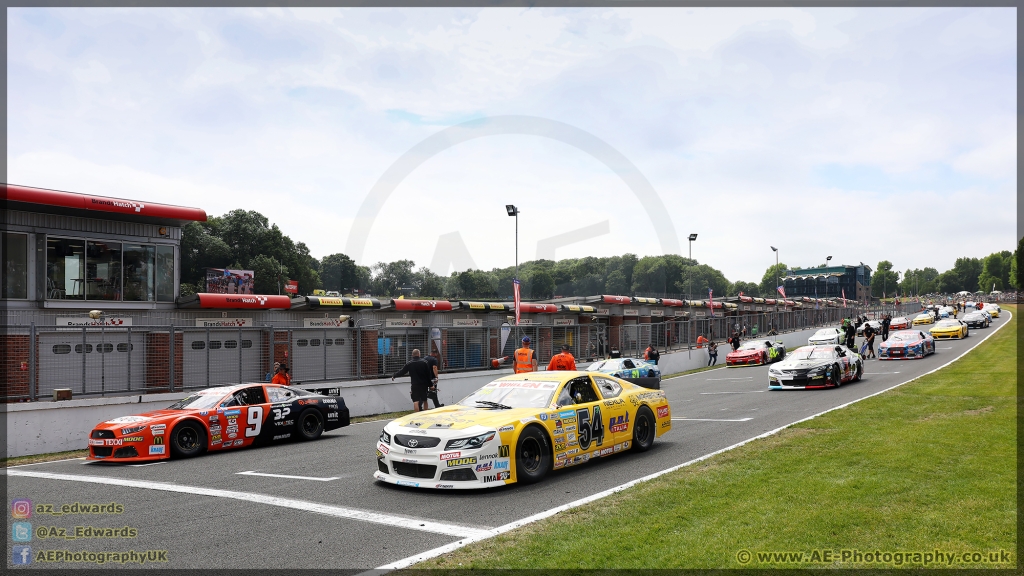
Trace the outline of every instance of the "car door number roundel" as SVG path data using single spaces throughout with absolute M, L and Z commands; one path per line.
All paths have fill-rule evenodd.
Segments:
M 248 425 L 245 430 L 245 437 L 255 437 L 259 435 L 262 427 L 264 416 L 264 406 L 249 406 L 247 410 L 247 416 L 246 420 Z
M 593 419 L 592 421 L 590 411 L 586 408 L 577 409 L 577 414 L 578 440 L 581 450 L 585 451 L 589 449 L 592 443 L 596 443 L 596 446 L 601 446 L 603 442 L 605 429 L 602 420 L 602 415 L 600 406 L 593 406 Z

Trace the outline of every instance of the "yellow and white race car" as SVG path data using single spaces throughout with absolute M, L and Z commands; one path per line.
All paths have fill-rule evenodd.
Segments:
M 1002 309 L 997 305 L 989 304 L 985 304 L 982 310 L 989 313 L 992 318 L 998 318 Z
M 969 334 L 969 329 L 965 321 L 954 319 L 942 319 L 936 323 L 936 325 L 929 330 L 930 335 L 936 340 L 943 339 L 961 339 L 966 338 Z
M 408 415 L 386 424 L 376 445 L 377 470 L 373 478 L 392 484 L 423 488 L 452 489 L 486 488 L 517 482 L 530 483 L 540 481 L 551 471 L 627 451 L 644 452 L 652 446 L 655 439 L 671 429 L 671 409 L 663 391 L 644 388 L 614 377 L 597 373 L 554 371 L 505 376 L 487 384 L 456 404 Z
M 931 324 L 935 322 L 935 316 L 929 310 L 918 315 L 913 319 L 912 324 L 914 326 L 927 324 Z

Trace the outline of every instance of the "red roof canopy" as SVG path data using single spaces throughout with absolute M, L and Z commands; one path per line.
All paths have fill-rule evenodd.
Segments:
M 28 210 L 63 213 L 81 210 L 116 215 L 119 219 L 164 221 L 175 224 L 191 221 L 207 221 L 207 214 L 201 209 L 69 192 L 29 187 L 10 184 L 4 184 L 0 193 L 0 199 L 6 202 L 25 204 Z

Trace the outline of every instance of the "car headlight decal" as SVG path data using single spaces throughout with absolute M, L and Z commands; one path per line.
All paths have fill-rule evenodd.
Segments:
M 474 449 L 482 447 L 487 442 L 492 440 L 495 436 L 495 432 L 491 431 L 477 436 L 458 439 L 449 440 L 446 445 L 445 450 L 458 449 Z

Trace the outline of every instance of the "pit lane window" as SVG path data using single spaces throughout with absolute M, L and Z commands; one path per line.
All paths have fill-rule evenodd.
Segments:
M 604 399 L 607 399 L 617 397 L 621 392 L 622 388 L 620 384 L 613 380 L 599 376 L 592 376 L 599 389 Z
M 267 391 L 271 403 L 287 402 L 292 400 L 298 395 L 288 388 L 273 386 L 268 386 Z

